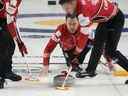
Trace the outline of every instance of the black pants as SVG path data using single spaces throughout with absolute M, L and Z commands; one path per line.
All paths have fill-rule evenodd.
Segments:
M 0 29 L 0 77 L 3 77 L 4 79 L 5 73 L 11 72 L 9 71 L 12 71 L 12 57 L 14 53 L 15 48 L 15 44 L 13 39 L 10 33 L 8 32 L 7 31 L 4 27 L 1 26 Z M 2 22 L 1 20 L 0 23 Z
M 104 43 L 105 45 L 105 54 L 106 56 L 110 56 L 113 59 L 118 59 L 119 61 L 117 63 L 126 70 L 128 71 L 128 62 L 127 58 L 124 57 L 120 52 L 116 50 L 118 45 L 118 43 L 120 39 L 121 34 L 124 24 L 124 15 L 119 9 L 119 11 L 116 16 L 115 16 L 110 20 L 106 22 L 102 23 L 99 24 L 96 30 L 96 32 L 94 42 L 94 46 L 92 50 L 88 66 L 86 70 L 88 72 L 95 72 L 96 68 L 97 68 L 98 62 L 102 54 L 103 49 Z
M 82 64 L 83 64 L 83 62 L 88 52 L 89 52 L 93 45 L 92 46 L 92 41 L 90 40 L 88 40 L 87 44 L 84 49 L 79 55 L 78 57 L 77 55 L 78 60 L 79 62 L 77 63 Z M 74 56 L 73 57 L 72 51 L 74 50 L 69 50 L 71 51 L 63 51 L 64 56 L 66 61 L 67 66 L 70 66 L 70 61 L 75 57 L 77 56 Z M 63 50 L 63 49 L 62 48 L 62 50 Z

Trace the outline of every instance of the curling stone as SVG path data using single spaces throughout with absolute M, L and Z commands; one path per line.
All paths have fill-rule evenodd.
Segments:
M 53 84 L 55 87 L 62 86 L 63 83 L 67 74 L 67 72 L 66 71 L 62 71 L 61 74 L 55 76 L 53 80 Z M 75 78 L 71 75 L 69 75 L 65 83 L 65 87 L 69 87 L 73 86 L 75 82 Z

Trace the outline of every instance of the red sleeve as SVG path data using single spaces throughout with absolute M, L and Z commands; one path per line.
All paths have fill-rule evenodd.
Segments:
M 116 5 L 111 1 L 113 0 L 78 0 L 78 5 L 77 5 L 78 7 L 77 8 L 78 14 L 82 14 L 86 17 L 88 17 L 90 21 L 97 22 L 104 22 L 108 20 L 117 13 L 118 7 L 117 9 L 117 5 Z
M 58 26 L 57 30 L 53 33 L 49 41 L 44 50 L 43 57 L 43 64 L 45 65 L 49 65 L 49 61 L 51 53 L 52 53 L 56 46 L 59 40 L 61 34 L 59 30 L 60 30 L 60 26 Z
M 13 38 L 16 37 L 16 31 L 17 33 L 16 26 L 15 22 L 13 22 L 7 25 L 7 32 L 8 30 L 11 34 Z
M 92 3 L 91 1 L 93 0 L 77 0 L 77 9 L 79 21 L 81 26 L 86 27 L 89 27 L 92 23 L 91 19 L 92 15 L 94 15 L 95 14 L 94 9 L 96 10 L 97 8 L 92 6 L 91 2 Z M 84 19 L 84 23 L 83 21 Z M 84 18 L 83 19 L 83 17 L 84 17 Z M 85 21 L 86 21 L 86 22 L 85 23 Z M 83 26 L 83 25 L 84 25 L 85 26 Z
M 0 18 L 5 18 L 6 16 L 6 10 L 5 12 L 6 6 L 6 1 L 4 0 L 0 0 L 0 7 L 1 5 L 0 12 Z
M 43 57 L 43 64 L 45 65 L 49 65 L 49 61 L 51 53 L 52 53 L 55 48 L 57 44 L 54 40 L 50 39 L 44 50 Z
M 87 44 L 88 39 L 88 35 L 86 34 L 83 33 L 85 32 L 80 32 L 78 37 L 77 38 L 77 45 L 76 43 L 77 46 L 76 47 L 75 54 L 77 54 L 81 53 Z

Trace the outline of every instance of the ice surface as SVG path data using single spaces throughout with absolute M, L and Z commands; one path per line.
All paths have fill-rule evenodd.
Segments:
M 124 82 L 128 77 L 114 77 L 110 72 L 109 73 L 107 68 L 100 64 L 97 70 L 97 72 L 100 74 L 95 77 L 91 79 L 77 79 L 75 80 L 75 84 L 71 89 L 67 91 L 63 91 L 55 90 L 55 89 L 52 85 L 52 81 L 53 77 L 59 73 L 61 71 L 67 68 L 65 64 L 61 64 L 61 63 L 65 63 L 62 53 L 59 47 L 60 46 L 58 46 L 53 53 L 51 59 L 50 63 L 56 63 L 50 65 L 50 72 L 46 82 L 45 79 L 41 82 L 31 82 L 23 81 L 17 82 L 7 81 L 8 83 L 9 84 L 5 85 L 5 89 L 0 90 L 0 96 L 128 96 L 128 85 L 124 85 Z M 34 75 L 38 75 L 39 72 L 42 67 L 42 53 L 45 45 L 49 38 L 49 36 L 52 34 L 48 33 L 26 32 L 22 32 L 21 34 L 26 45 L 27 45 L 29 52 L 29 54 L 24 58 L 21 57 L 17 48 L 13 59 L 14 63 L 14 67 L 13 68 L 18 70 L 14 70 L 19 72 L 19 74 L 23 75 L 28 74 L 24 71 L 28 69 L 25 69 L 28 63 Z M 28 14 L 57 13 L 63 13 L 62 9 L 58 6 L 47 6 L 47 0 L 23 0 L 22 7 L 20 10 L 21 15 L 22 14 Z M 55 26 L 45 26 L 37 25 L 33 22 L 39 21 L 51 19 L 52 18 L 46 17 L 39 17 L 33 18 L 35 17 L 31 18 L 19 18 L 18 21 L 19 26 L 23 28 L 42 28 L 55 29 Z M 123 33 L 119 44 L 118 49 L 126 56 L 128 56 L 128 33 Z M 127 0 L 118 0 L 119 2 L 119 7 L 120 5 L 122 10 L 123 8 L 124 13 L 128 14 L 128 8 L 126 4 Z M 86 62 L 87 62 L 89 57 L 89 53 L 85 61 Z M 60 18 L 64 18 L 62 17 L 53 17 L 52 19 Z M 127 21 L 126 19 L 125 27 L 128 27 Z

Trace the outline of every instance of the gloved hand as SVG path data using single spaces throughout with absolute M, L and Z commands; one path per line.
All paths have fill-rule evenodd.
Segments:
M 9 4 L 9 6 L 8 4 L 6 10 L 9 15 L 11 15 L 15 14 L 15 13 L 17 9 L 17 8 Z
M 61 71 L 61 75 L 67 76 L 66 75 L 69 73 L 66 71 Z
M 7 14 L 7 24 L 9 24 L 13 22 L 14 22 L 15 18 L 13 15 Z
M 28 53 L 27 49 L 25 45 L 22 41 L 19 42 L 18 40 L 17 42 L 19 49 L 20 52 L 23 57 L 24 57 L 25 54 L 29 54 Z
M 75 66 L 79 65 L 79 61 L 77 57 L 76 57 L 70 61 L 70 63 L 72 66 L 73 67 L 77 67 Z
M 48 76 L 49 66 L 50 65 L 47 65 L 43 66 L 43 67 L 40 73 L 39 72 L 39 77 L 47 77 Z
M 72 71 L 77 72 L 82 70 L 83 69 L 79 67 L 80 63 L 78 59 L 79 58 L 74 58 L 71 63 L 70 63 L 72 67 Z
M 83 27 L 84 27 L 90 24 L 90 22 L 89 17 L 86 17 L 82 14 L 81 13 L 78 17 L 80 25 Z
M 79 62 L 78 58 L 74 58 L 71 62 L 73 64 L 78 64 Z

